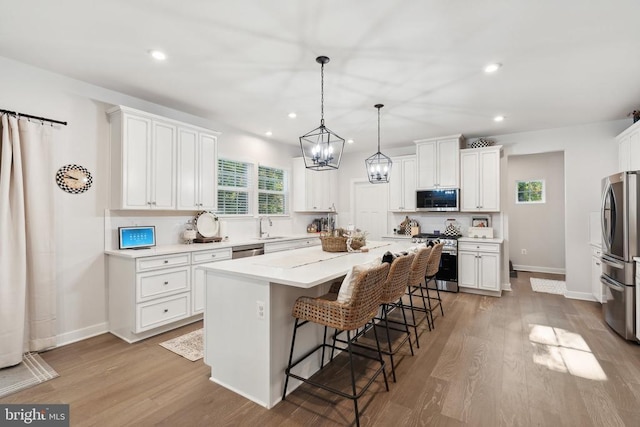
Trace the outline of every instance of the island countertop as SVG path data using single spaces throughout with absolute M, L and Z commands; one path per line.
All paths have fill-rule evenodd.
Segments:
M 324 252 L 320 246 L 309 247 L 288 251 L 232 260 L 215 262 L 199 265 L 198 268 L 224 275 L 259 280 L 301 288 L 311 288 L 328 281 L 346 275 L 354 265 L 370 262 L 377 257 L 381 257 L 386 251 L 397 252 L 407 249 L 407 244 L 387 241 L 371 241 L 366 244 L 370 252 Z

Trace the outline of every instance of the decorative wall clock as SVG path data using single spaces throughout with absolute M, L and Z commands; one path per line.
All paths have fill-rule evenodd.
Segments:
M 73 164 L 62 166 L 56 173 L 56 182 L 59 187 L 66 192 L 74 194 L 82 193 L 88 190 L 92 184 L 92 177 L 90 172 L 85 168 L 81 166 Z

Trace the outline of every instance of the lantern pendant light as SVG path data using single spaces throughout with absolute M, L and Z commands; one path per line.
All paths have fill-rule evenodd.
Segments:
M 331 60 L 325 56 L 320 56 L 315 59 L 321 66 L 321 117 L 320 126 L 304 135 L 299 138 L 302 152 L 306 168 L 318 171 L 338 169 L 340 162 L 345 140 L 333 132 L 325 126 L 324 121 L 324 65 Z
M 392 165 L 392 160 L 387 156 L 380 152 L 380 109 L 385 105 L 381 104 L 376 104 L 374 107 L 378 109 L 378 151 L 376 153 L 365 160 L 368 178 L 370 183 L 388 183 L 390 180 Z

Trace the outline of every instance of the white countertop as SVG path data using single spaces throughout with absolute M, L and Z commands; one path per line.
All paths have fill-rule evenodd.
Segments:
M 500 238 L 481 238 L 463 237 L 459 237 L 458 242 L 482 243 L 494 243 L 499 244 L 503 243 L 504 239 Z
M 291 251 L 279 252 L 258 256 L 203 264 L 197 266 L 211 272 L 265 282 L 282 284 L 302 288 L 311 288 L 347 274 L 353 265 L 365 263 L 383 255 L 386 251 L 397 252 L 407 249 L 401 242 L 377 241 L 369 241 L 366 246 L 370 248 L 369 252 L 340 252 L 336 253 L 324 252 L 320 246 L 309 247 Z
M 249 244 L 257 244 L 261 243 L 266 244 L 274 242 L 279 242 L 312 238 L 318 238 L 318 234 L 301 234 L 297 235 L 292 235 L 269 239 L 257 239 L 259 238 L 231 240 L 211 243 L 178 244 L 170 245 L 164 245 L 153 247 L 148 249 L 130 250 L 105 250 L 104 253 L 110 255 L 127 258 L 138 258 L 176 253 L 192 252 L 227 248 Z

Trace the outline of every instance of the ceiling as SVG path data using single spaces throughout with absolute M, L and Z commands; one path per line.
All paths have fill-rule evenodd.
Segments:
M 320 66 L 314 59 L 321 54 L 332 59 L 325 67 L 324 94 L 325 125 L 344 139 L 354 139 L 353 150 L 374 150 L 377 142 L 377 111 L 373 105 L 381 102 L 381 147 L 405 145 L 416 139 L 461 133 L 470 138 L 627 118 L 629 112 L 640 107 L 640 0 L 538 0 L 494 0 L 476 1 L 450 0 L 181 0 L 121 0 L 99 1 L 73 0 L 0 0 L 0 55 L 205 118 L 225 126 L 231 126 L 262 137 L 270 129 L 271 139 L 297 145 L 299 136 L 320 125 Z M 159 48 L 169 56 L 165 62 L 154 61 L 147 52 Z M 484 74 L 483 66 L 494 61 L 504 65 L 494 74 Z M 499 124 L 492 120 L 497 114 L 507 117 Z

